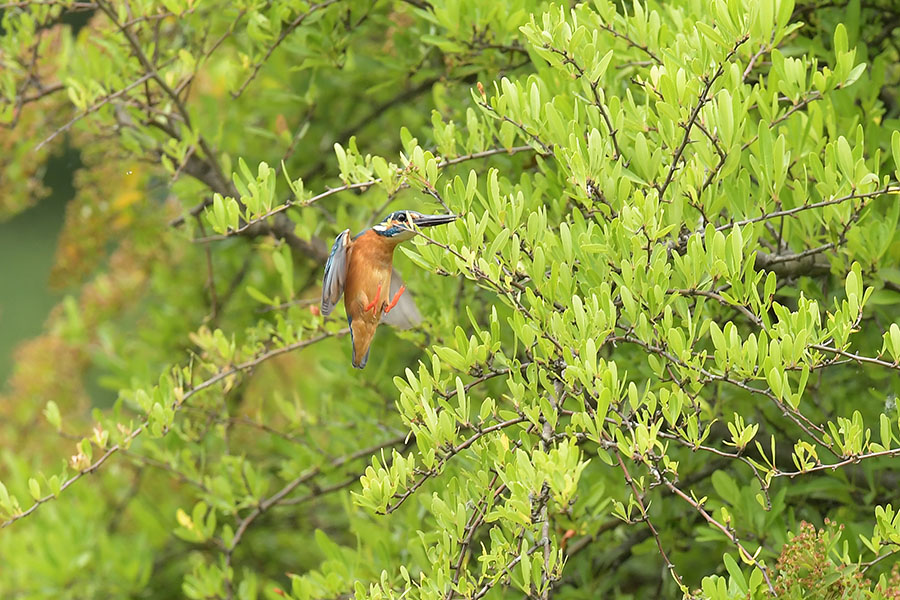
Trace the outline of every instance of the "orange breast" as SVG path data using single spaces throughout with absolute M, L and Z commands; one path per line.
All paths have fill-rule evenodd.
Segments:
M 360 316 L 377 323 L 380 318 L 384 304 L 390 300 L 388 296 L 390 287 L 394 246 L 370 230 L 360 236 L 354 241 L 350 252 L 345 292 L 345 308 L 353 320 Z M 370 304 L 378 296 L 374 314 L 370 311 L 364 311 L 364 307 Z M 368 316 L 362 315 L 367 312 Z
M 394 245 L 374 232 L 369 230 L 354 240 L 350 250 L 344 294 L 345 308 L 350 321 L 353 341 L 353 365 L 359 367 L 365 364 L 367 353 L 386 304 L 390 301 L 389 292 L 390 288 Z M 374 311 L 365 309 L 375 300 Z

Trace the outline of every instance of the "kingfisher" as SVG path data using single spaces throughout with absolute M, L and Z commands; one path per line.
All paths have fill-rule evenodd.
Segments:
M 326 264 L 322 290 L 321 313 L 328 317 L 343 294 L 352 343 L 352 366 L 359 369 L 364 368 L 367 362 L 371 343 L 379 323 L 384 322 L 400 328 L 408 328 L 421 322 L 421 316 L 412 298 L 403 295 L 406 288 L 399 274 L 393 266 L 393 254 L 397 245 L 414 237 L 416 227 L 428 227 L 452 222 L 458 217 L 452 214 L 438 215 L 427 215 L 414 211 L 404 210 L 391 213 L 381 222 L 351 238 L 349 229 L 344 230 L 336 238 Z

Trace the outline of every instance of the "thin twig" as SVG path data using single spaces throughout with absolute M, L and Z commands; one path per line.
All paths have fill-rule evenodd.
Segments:
M 681 142 L 674 155 L 665 180 L 659 189 L 658 196 L 662 201 L 665 192 L 673 178 L 679 162 L 690 139 L 691 130 L 698 118 L 700 111 L 709 100 L 709 94 L 714 83 L 724 73 L 726 65 L 736 53 L 740 46 L 749 39 L 749 35 L 743 35 L 735 44 L 719 65 L 714 74 L 710 77 L 705 79 L 705 86 L 701 92 L 688 120 L 684 126 L 685 132 Z
M 594 105 L 597 107 L 606 125 L 615 153 L 613 160 L 618 159 L 622 154 L 617 140 L 616 131 L 613 127 L 612 122 L 605 105 L 602 101 L 599 94 L 599 79 L 594 80 L 588 80 L 592 93 Z M 586 71 L 574 58 L 568 51 L 556 48 L 549 44 L 544 44 L 545 48 L 563 57 L 562 65 L 568 64 L 574 67 L 578 78 L 586 78 Z
M 611 26 L 602 23 L 598 26 L 603 30 L 606 31 L 616 37 L 625 41 L 628 45 L 641 51 L 648 55 L 654 63 L 661 65 L 663 61 L 654 52 L 649 49 L 647 45 L 638 43 L 628 36 L 616 30 Z
M 790 216 L 805 211 L 814 209 L 843 203 L 855 199 L 862 199 L 875 197 L 886 194 L 900 194 L 900 184 L 896 183 L 892 183 L 883 188 L 872 192 L 862 193 L 854 192 L 844 196 L 814 203 L 806 204 L 796 207 L 765 214 L 758 217 L 738 221 L 717 227 L 715 231 L 724 231 L 730 229 L 735 226 L 741 227 L 745 225 L 756 223 L 786 216 Z
M 232 97 L 236 99 L 241 96 L 245 89 L 255 78 L 262 67 L 268 60 L 280 44 L 298 27 L 310 16 L 316 12 L 340 1 L 341 0 L 326 0 L 322 3 L 311 5 L 307 11 L 297 16 L 287 27 L 283 28 L 278 38 L 267 50 L 263 58 L 255 63 L 252 72 L 245 80 L 237 90 L 231 93 Z
M 665 477 L 661 477 L 662 483 L 674 494 L 692 506 L 707 522 L 725 535 L 729 540 L 733 544 L 737 547 L 740 552 L 742 559 L 754 565 L 761 573 L 770 592 L 774 595 L 775 593 L 774 587 L 771 581 L 768 570 L 764 563 L 756 559 L 756 557 L 748 552 L 730 529 L 720 523 L 715 519 L 696 501 L 681 490 Z
M 291 492 L 299 486 L 309 481 L 323 472 L 321 466 L 317 465 L 309 469 L 289 482 L 273 495 L 259 502 L 252 512 L 241 520 L 227 549 L 230 554 L 239 545 L 245 533 L 254 520 L 266 511 L 282 502 Z M 407 437 L 404 435 L 358 450 L 352 453 L 335 459 L 329 462 L 328 466 L 332 468 L 338 468 L 349 462 L 363 458 L 368 458 L 379 450 L 404 443 Z
M 495 431 L 527 421 L 526 417 L 522 416 L 513 418 L 479 430 L 466 440 L 448 450 L 446 454 L 439 461 L 438 465 L 426 472 L 417 480 L 403 494 L 395 494 L 397 501 L 387 506 L 383 514 L 390 514 L 396 510 L 418 489 L 429 479 L 433 476 L 437 474 L 445 463 L 458 454 L 486 435 Z

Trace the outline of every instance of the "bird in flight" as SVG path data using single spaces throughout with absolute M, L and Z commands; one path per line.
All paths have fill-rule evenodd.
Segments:
M 405 285 L 393 265 L 393 252 L 397 245 L 416 236 L 415 228 L 432 226 L 449 223 L 457 219 L 456 215 L 426 215 L 415 211 L 405 210 L 391 213 L 381 222 L 351 238 L 348 228 L 337 236 L 326 264 L 322 290 L 321 313 L 328 317 L 343 294 L 352 343 L 352 365 L 361 370 L 367 363 L 370 346 L 378 324 L 382 321 L 401 328 L 408 328 L 421 322 L 421 315 L 409 295 L 404 296 Z

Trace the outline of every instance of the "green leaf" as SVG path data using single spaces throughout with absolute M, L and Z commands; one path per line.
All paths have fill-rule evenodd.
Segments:
M 890 339 L 890 352 L 895 362 L 900 361 L 900 326 L 896 323 L 892 323 L 887 334 Z
M 848 46 L 849 46 L 846 28 L 843 23 L 839 22 L 835 28 L 833 39 L 835 56 L 839 57 L 848 51 Z
M 867 65 L 866 63 L 860 63 L 852 69 L 848 75 L 842 83 L 842 87 L 848 87 L 854 84 L 865 71 L 866 71 Z
M 735 560 L 728 554 L 724 554 L 723 559 L 726 569 L 731 577 L 732 582 L 736 585 L 742 594 L 748 594 L 749 588 L 742 571 Z
M 894 130 L 891 136 L 891 147 L 895 168 L 895 178 L 900 180 L 900 130 Z
M 434 349 L 438 356 L 449 365 L 458 371 L 466 371 L 468 366 L 466 363 L 465 358 L 458 352 L 450 348 L 438 346 Z
M 43 412 L 48 421 L 57 431 L 61 430 L 61 416 L 59 408 L 55 401 L 49 399 Z
M 589 75 L 589 81 L 592 83 L 598 82 L 605 74 L 614 53 L 614 52 L 611 48 L 601 59 L 592 61 Z
M 272 299 L 270 298 L 253 286 L 247 285 L 245 289 L 249 296 L 263 304 L 270 305 L 274 305 L 277 303 Z
M 11 513 L 13 505 L 12 500 L 4 484 L 0 481 L 0 507 L 7 513 Z
M 852 180 L 854 176 L 854 169 L 851 149 L 847 140 L 842 136 L 840 136 L 837 141 L 837 145 L 836 149 L 838 162 L 841 169 L 845 177 Z
M 34 478 L 29 478 L 28 485 L 30 494 L 35 501 L 41 500 L 42 495 L 39 482 Z
M 880 434 L 881 444 L 885 450 L 891 450 L 894 437 L 891 422 L 886 414 L 879 415 L 880 427 Z

